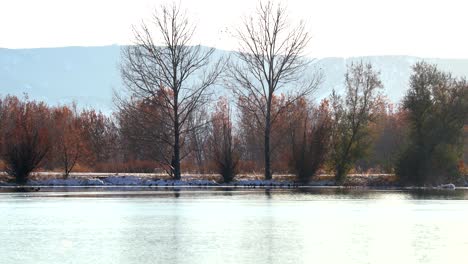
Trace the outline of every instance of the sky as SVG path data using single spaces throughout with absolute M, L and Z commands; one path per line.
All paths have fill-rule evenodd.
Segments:
M 455 58 L 468 58 L 468 1 L 464 0 L 284 0 L 293 24 L 303 18 L 312 37 L 306 55 L 317 57 L 344 57 L 374 55 L 408 55 L 426 57 Z M 114 44 L 128 44 L 132 42 L 132 25 L 139 25 L 142 20 L 147 20 L 155 8 L 168 1 L 147 0 L 0 0 L 0 48 L 28 48 L 74 46 L 98 46 Z M 237 42 L 230 32 L 240 25 L 242 17 L 253 13 L 257 4 L 255 0 L 179 0 L 182 7 L 187 9 L 190 20 L 197 24 L 197 32 L 193 44 L 200 44 L 228 50 L 235 50 Z

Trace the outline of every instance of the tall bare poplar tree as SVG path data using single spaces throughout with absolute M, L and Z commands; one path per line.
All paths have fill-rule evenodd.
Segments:
M 150 102 L 149 104 L 156 108 L 154 118 L 159 118 L 167 129 L 164 134 L 156 134 L 164 144 L 170 145 L 172 152 L 164 161 L 170 168 L 170 172 L 175 179 L 180 179 L 181 173 L 180 162 L 183 157 L 181 150 L 186 134 L 198 127 L 187 126 L 189 117 L 203 105 L 207 103 L 209 97 L 208 90 L 215 82 L 222 69 L 220 61 L 210 66 L 210 57 L 215 49 L 204 48 L 199 45 L 193 47 L 191 42 L 196 28 L 190 23 L 184 11 L 176 5 L 162 6 L 155 12 L 149 24 L 143 22 L 140 28 L 134 28 L 135 44 L 125 48 L 123 54 L 124 60 L 121 72 L 131 98 L 124 107 L 132 107 L 132 102 Z
M 305 24 L 301 21 L 296 26 L 291 26 L 284 7 L 270 2 L 264 3 L 260 2 L 255 14 L 244 19 L 242 26 L 236 32 L 240 47 L 237 53 L 237 63 L 231 63 L 228 72 L 228 84 L 236 95 L 244 102 L 241 106 L 255 115 L 256 121 L 264 128 L 264 149 L 265 179 L 272 179 L 272 174 L 270 161 L 271 155 L 271 144 L 270 139 L 273 126 L 278 116 L 288 107 L 294 103 L 297 99 L 312 93 L 318 86 L 320 82 L 320 75 L 316 74 L 310 75 L 311 78 L 303 78 L 310 62 L 304 56 L 305 49 L 310 40 L 310 36 L 305 29 Z M 272 102 L 274 95 L 281 93 L 286 94 L 287 100 L 283 107 L 272 110 Z

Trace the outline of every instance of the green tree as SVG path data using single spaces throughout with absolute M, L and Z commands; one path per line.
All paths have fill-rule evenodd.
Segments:
M 331 164 L 335 171 L 335 179 L 338 184 L 342 184 L 346 176 L 353 166 L 356 161 L 364 157 L 368 148 L 370 147 L 371 139 L 368 124 L 374 121 L 379 111 L 379 107 L 381 103 L 381 96 L 378 90 L 383 87 L 380 78 L 380 73 L 374 70 L 371 64 L 365 64 L 361 61 L 360 63 L 354 63 L 349 66 L 345 77 L 346 93 L 344 98 L 333 92 L 330 100 L 331 104 L 333 122 L 330 159 Z
M 431 184 L 438 184 L 448 181 L 456 180 L 459 175 L 457 164 L 462 157 L 463 145 L 463 126 L 466 122 L 468 117 L 468 85 L 465 79 L 454 78 L 451 74 L 440 71 L 436 66 L 423 62 L 419 62 L 413 66 L 413 73 L 410 79 L 410 87 L 403 101 L 403 107 L 408 113 L 408 121 L 410 125 L 410 143 L 399 159 L 397 165 L 397 173 L 403 183 L 420 185 Z

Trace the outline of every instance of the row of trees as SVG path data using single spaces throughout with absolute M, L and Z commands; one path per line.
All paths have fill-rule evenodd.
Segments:
M 409 89 L 398 109 L 387 103 L 380 91 L 382 86 L 378 73 L 368 63 L 351 64 L 345 77 L 346 91 L 342 96 L 334 92 L 317 105 L 303 96 L 291 103 L 283 96 L 274 96 L 272 100 L 272 110 L 284 109 L 271 124 L 271 152 L 272 172 L 295 174 L 300 182 L 307 182 L 315 175 L 323 173 L 335 173 L 337 183 L 342 184 L 350 172 L 364 172 L 397 173 L 403 183 L 416 184 L 434 184 L 456 180 L 464 170 L 463 154 L 466 139 L 468 107 L 468 86 L 465 79 L 458 79 L 440 71 L 434 65 L 419 63 L 414 66 Z M 20 183 L 25 183 L 30 172 L 36 169 L 62 171 L 65 177 L 73 170 L 84 171 L 129 172 L 153 172 L 158 169 L 173 175 L 173 160 L 167 160 L 172 155 L 171 135 L 159 102 L 141 101 L 128 108 L 122 108 L 111 117 L 89 110 L 78 111 L 75 106 L 50 107 L 40 102 L 8 96 L 0 100 L 0 149 L 4 169 Z M 219 173 L 227 183 L 238 173 L 259 173 L 264 169 L 263 126 L 257 119 L 261 111 L 255 112 L 245 106 L 245 97 L 239 96 L 235 105 L 222 96 L 211 109 L 198 109 L 188 118 L 182 131 L 186 131 L 180 141 L 180 150 L 183 170 L 194 173 Z M 160 96 L 155 100 L 165 100 Z
M 197 119 L 196 112 L 201 110 L 208 101 L 210 90 L 223 73 L 224 84 L 231 89 L 241 103 L 237 105 L 243 111 L 249 112 L 263 132 L 263 142 L 264 174 L 266 179 L 272 179 L 271 158 L 273 124 L 282 113 L 299 99 L 312 93 L 317 88 L 321 76 L 315 75 L 307 79 L 303 77 L 310 62 L 304 58 L 303 53 L 310 39 L 303 22 L 291 27 L 284 8 L 269 2 L 265 4 L 260 2 L 256 15 L 245 18 L 242 27 L 235 31 L 240 47 L 235 60 L 220 59 L 215 62 L 209 60 L 215 50 L 192 46 L 191 42 L 194 32 L 194 28 L 182 10 L 177 5 L 163 6 L 154 15 L 150 25 L 143 23 L 141 27 L 134 29 L 135 43 L 125 49 L 122 73 L 129 94 L 119 101 L 120 109 L 135 112 L 135 107 L 142 103 L 154 109 L 149 111 L 163 114 L 151 115 L 165 126 L 162 133 L 157 135 L 159 141 L 163 141 L 170 150 L 168 155 L 163 155 L 166 164 L 175 179 L 181 179 L 180 164 L 184 154 L 180 152 L 184 139 L 190 134 L 198 134 L 203 127 L 203 120 Z M 280 104 L 273 105 L 275 97 L 283 91 Z M 189 120 L 199 121 L 201 124 L 192 124 Z
M 117 147 L 118 131 L 113 121 L 101 113 L 97 113 L 93 110 L 77 112 L 76 107 L 72 106 L 50 107 L 42 102 L 31 101 L 27 98 L 21 99 L 12 96 L 0 99 L 0 151 L 4 169 L 9 175 L 14 176 L 18 183 L 25 183 L 30 172 L 40 167 L 46 170 L 52 170 L 60 168 L 66 177 L 73 170 L 78 163 L 91 167 L 109 160 L 110 155 Z
M 41 164 L 46 169 L 62 165 L 67 176 L 77 162 L 95 170 L 130 171 L 159 168 L 179 180 L 183 169 L 202 173 L 218 172 L 229 182 L 238 172 L 262 172 L 268 181 L 274 173 L 295 173 L 301 181 L 307 181 L 319 171 L 334 173 L 339 184 L 343 183 L 349 171 L 376 169 L 385 172 L 396 172 L 407 182 L 422 184 L 445 180 L 459 174 L 461 163 L 463 127 L 467 122 L 467 82 L 440 71 L 434 66 L 423 63 L 415 64 L 409 90 L 400 109 L 396 109 L 387 103 L 381 91 L 383 87 L 379 73 L 370 64 L 358 63 L 350 65 L 344 79 L 345 93 L 332 92 L 330 96 L 318 104 L 313 103 L 312 95 L 322 81 L 321 73 L 312 71 L 304 52 L 310 40 L 303 22 L 293 25 L 289 22 L 286 11 L 282 6 L 268 2 L 260 3 L 254 15 L 245 18 L 235 34 L 239 42 L 239 48 L 234 58 L 213 59 L 214 49 L 191 45 L 195 29 L 181 8 L 175 5 L 163 6 L 154 15 L 150 23 L 134 28 L 135 44 L 124 48 L 121 72 L 127 90 L 116 97 L 117 112 L 110 118 L 92 111 L 77 112 L 73 107 L 50 108 L 42 103 L 7 97 L 2 104 L 2 124 L 3 158 L 8 172 L 22 182 L 30 171 Z M 223 86 L 230 91 L 230 99 L 222 98 L 215 104 L 211 103 L 213 90 Z
M 202 168 L 203 154 L 203 144 L 211 141 L 202 137 L 216 131 L 228 134 L 215 136 L 226 155 L 216 155 L 224 159 L 223 168 L 232 174 L 232 167 L 238 164 L 236 151 L 242 152 L 244 160 L 254 161 L 263 160 L 263 166 L 253 165 L 263 170 L 265 179 L 271 179 L 274 167 L 286 162 L 302 180 L 309 178 L 327 161 L 328 168 L 334 172 L 338 183 L 343 183 L 347 174 L 358 162 L 369 166 L 373 162 L 364 160 L 373 144 L 379 121 L 384 124 L 381 138 L 376 139 L 377 143 L 388 152 L 373 160 L 385 159 L 383 166 L 389 171 L 398 160 L 397 172 L 404 178 L 416 178 L 416 183 L 426 183 L 425 177 L 414 175 L 426 174 L 432 167 L 421 163 L 430 163 L 434 148 L 443 148 L 447 155 L 444 161 L 460 160 L 460 152 L 448 151 L 439 145 L 460 146 L 462 128 L 466 121 L 466 86 L 464 80 L 454 80 L 449 74 L 441 73 L 433 66 L 422 63 L 415 65 L 409 93 L 405 98 L 401 111 L 390 110 L 380 92 L 383 87 L 378 71 L 361 62 L 350 66 L 345 77 L 346 92 L 341 95 L 335 92 L 317 108 L 307 100 L 321 82 L 321 74 L 310 70 L 310 61 L 303 55 L 311 38 L 302 21 L 294 25 L 289 21 L 285 8 L 279 4 L 260 1 L 255 13 L 245 18 L 234 34 L 239 44 L 234 58 L 212 60 L 213 50 L 191 45 L 191 39 L 195 28 L 177 5 L 162 6 L 149 23 L 134 29 L 135 45 L 125 48 L 122 75 L 126 81 L 128 94 L 117 103 L 124 112 L 132 112 L 136 120 L 142 115 L 151 116 L 151 120 L 142 121 L 159 127 L 147 130 L 151 132 L 150 142 L 167 146 L 158 148 L 169 173 L 176 179 L 180 179 L 180 164 L 184 157 L 194 154 L 197 164 Z M 230 112 L 218 115 L 229 128 L 205 130 L 210 120 L 206 120 L 206 105 L 213 87 L 219 81 L 232 92 L 239 115 L 237 139 L 233 139 Z M 444 110 L 437 110 L 441 105 L 425 109 L 419 118 L 412 113 L 413 96 L 421 96 L 417 80 L 420 73 L 439 80 L 425 80 L 426 89 L 433 92 L 422 104 L 444 104 Z M 435 121 L 448 134 L 445 139 L 429 137 L 429 143 L 413 143 L 422 138 L 420 134 L 423 129 L 433 130 L 428 127 L 415 128 L 422 122 L 432 126 Z M 409 150 L 402 150 L 390 145 L 394 140 L 408 138 Z M 448 114 L 457 116 L 447 128 L 440 118 Z M 426 121 L 427 110 L 440 111 Z M 401 115 L 408 115 L 405 125 L 400 125 L 403 119 Z M 447 88 L 437 90 L 431 87 L 436 84 Z M 237 140 L 243 148 L 232 148 Z M 407 153 L 398 158 L 394 157 L 402 152 Z M 451 170 L 446 175 L 455 175 L 455 171 Z M 455 103 L 454 96 L 461 99 Z M 436 98 L 442 93 L 445 98 Z M 422 159 L 415 163 L 411 159 Z M 426 71 L 434 72 L 431 76 Z

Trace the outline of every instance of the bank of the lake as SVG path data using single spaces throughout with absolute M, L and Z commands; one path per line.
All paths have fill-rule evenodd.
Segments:
M 136 187 L 163 187 L 167 188 L 174 187 L 201 187 L 256 188 L 284 188 L 289 189 L 293 188 L 314 187 L 334 187 L 353 188 L 357 187 L 383 189 L 418 188 L 421 186 L 405 186 L 400 184 L 396 176 L 391 174 L 375 174 L 371 175 L 355 174 L 348 176 L 342 185 L 336 185 L 333 175 L 322 175 L 314 177 L 308 183 L 298 182 L 293 175 L 276 175 L 273 180 L 263 180 L 261 175 L 240 175 L 233 181 L 229 183 L 224 183 L 219 175 L 210 174 L 196 175 L 184 175 L 181 180 L 173 180 L 166 175 L 160 174 L 139 173 L 129 174 L 89 173 L 74 173 L 66 178 L 60 173 L 33 173 L 25 185 L 17 185 L 12 177 L 8 177 L 6 174 L 0 175 L 0 189 L 11 188 L 39 190 L 42 187 L 58 187 L 62 186 L 73 187 L 117 187 L 121 186 Z M 424 188 L 451 189 L 462 187 L 468 187 L 468 182 L 456 182 L 458 184 L 448 183 L 432 186 L 422 186 Z

